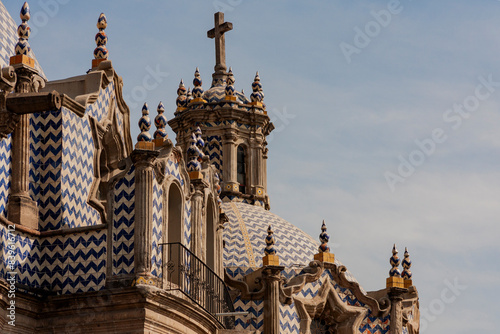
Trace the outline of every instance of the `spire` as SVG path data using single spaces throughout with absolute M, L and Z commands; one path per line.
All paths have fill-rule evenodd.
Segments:
M 235 94 L 235 90 L 234 86 L 235 80 L 231 67 L 230 66 L 229 71 L 227 77 L 227 83 L 225 89 L 225 95 L 226 93 L 225 100 L 237 101 L 237 97 L 233 94 Z
M 149 109 L 147 103 L 144 103 L 142 110 L 142 116 L 139 120 L 138 124 L 141 131 L 137 138 L 138 143 L 139 142 L 151 142 L 152 138 L 150 134 L 149 135 L 149 131 L 151 127 L 151 121 L 149 115 Z
M 95 37 L 96 47 L 94 51 L 94 58 L 95 58 L 92 62 L 92 69 L 98 66 L 101 61 L 107 60 L 108 56 L 108 51 L 106 47 L 107 41 L 107 36 L 104 30 L 106 29 L 107 25 L 107 20 L 105 14 L 101 13 L 98 19 L 97 23 L 97 27 L 99 30 Z
M 168 136 L 166 132 L 165 128 L 167 124 L 167 119 L 165 115 L 164 114 L 165 109 L 163 104 L 164 103 L 160 102 L 157 108 L 157 112 L 158 114 L 155 118 L 154 122 L 157 129 L 154 134 L 154 139 L 157 140 L 163 140 L 167 138 Z
M 10 65 L 23 64 L 27 65 L 34 68 L 35 63 L 34 59 L 30 57 L 31 48 L 28 40 L 31 32 L 31 28 L 29 27 L 28 22 L 30 19 L 30 9 L 28 3 L 24 2 L 20 12 L 20 16 L 22 23 L 18 27 L 17 31 L 19 39 L 15 46 L 14 51 L 16 55 L 10 58 Z
M 320 239 L 321 244 L 318 249 L 319 253 L 314 255 L 314 260 L 323 262 L 327 262 L 334 263 L 335 261 L 335 257 L 333 253 L 330 253 L 330 248 L 328 244 L 330 237 L 327 232 L 327 228 L 324 220 L 323 220 L 321 228 L 321 232 L 319 236 L 319 241 Z
M 396 249 L 396 245 L 394 244 L 392 251 L 392 256 L 390 259 L 390 263 L 392 267 L 390 271 L 389 272 L 389 277 L 387 280 L 387 287 L 393 287 L 404 288 L 404 285 L 399 268 L 398 267 L 400 263 L 400 260 L 397 254 L 398 254 L 398 250 Z
M 187 104 L 188 103 L 187 98 L 187 91 L 182 79 L 181 80 L 177 92 L 178 98 L 177 96 L 176 102 L 177 108 L 175 114 L 176 114 L 185 110 L 186 110 Z
M 195 71 L 195 78 L 193 79 L 193 83 L 194 87 L 192 91 L 192 94 L 194 98 L 191 102 L 200 102 L 205 103 L 206 101 L 202 98 L 204 91 L 202 87 L 202 80 L 199 71 L 198 66 Z
M 406 247 L 405 248 L 404 258 L 402 262 L 403 269 L 402 276 L 404 280 L 405 289 L 412 285 L 412 274 L 410 270 L 410 268 L 412 264 L 409 253 Z
M 251 100 L 251 104 L 256 106 L 262 108 L 264 107 L 263 103 L 264 95 L 262 87 L 260 80 L 259 72 L 257 71 L 256 75 L 252 84 L 252 93 L 250 96 Z

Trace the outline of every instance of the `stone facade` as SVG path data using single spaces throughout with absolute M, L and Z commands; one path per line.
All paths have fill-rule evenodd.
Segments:
M 257 72 L 249 98 L 235 90 L 235 74 L 225 65 L 224 34 L 233 28 L 220 12 L 215 15 L 215 28 L 207 32 L 216 41 L 216 60 L 211 87 L 205 92 L 200 72 L 196 69 L 193 92 L 187 91 L 181 80 L 174 117 L 167 122 L 176 133 L 176 146 L 166 135 L 165 107 L 160 103 L 154 116 L 145 103 L 139 120 L 140 133 L 135 144 L 130 135 L 130 110 L 123 99 L 121 78 L 113 67 L 106 45 L 106 15 L 99 15 L 92 68 L 87 74 L 58 81 L 47 81 L 29 46 L 29 6 L 23 4 L 17 38 L 12 31 L 15 27 L 0 1 L 0 25 L 10 40 L 1 41 L 0 47 L 12 55 L 11 59 L 1 59 L 0 92 L 0 270 L 0 332 L 6 333 L 289 333 L 419 333 L 418 295 L 411 279 L 409 254 L 405 253 L 402 275 L 398 270 L 397 250 L 391 259 L 392 269 L 385 289 L 366 293 L 346 268 L 330 253 L 325 223 L 320 236 L 321 245 L 294 226 L 269 212 L 270 202 L 267 192 L 266 160 L 268 152 L 266 138 L 274 128 L 267 114 L 262 85 Z M 153 124 L 157 127 L 152 137 L 150 133 Z

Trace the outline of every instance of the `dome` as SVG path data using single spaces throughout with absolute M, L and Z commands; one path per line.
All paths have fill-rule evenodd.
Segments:
M 225 245 L 223 257 L 225 267 L 237 267 L 256 268 L 262 266 L 262 257 L 264 256 L 265 240 L 268 226 L 271 225 L 274 232 L 275 243 L 274 247 L 280 259 L 280 265 L 287 267 L 292 267 L 298 265 L 306 265 L 312 261 L 319 245 L 314 239 L 301 230 L 285 220 L 259 206 L 242 203 L 228 202 L 230 203 L 223 203 L 222 207 L 229 219 L 224 227 L 224 239 Z
M 280 265 L 290 268 L 307 266 L 314 258 L 314 254 L 318 253 L 319 243 L 306 233 L 287 221 L 261 207 L 244 203 L 228 202 L 220 205 L 230 220 L 224 225 L 223 238 L 225 245 L 223 253 L 223 264 L 225 268 L 231 268 L 230 273 L 236 268 L 255 270 L 263 265 L 262 259 L 264 255 L 265 241 L 268 226 L 273 227 L 275 243 L 274 247 L 280 260 Z M 358 282 L 347 269 L 346 277 L 349 281 Z M 343 265 L 336 257 L 335 263 L 338 267 Z
M 220 102 L 224 100 L 226 95 L 225 89 L 225 85 L 219 85 L 217 86 L 212 86 L 209 90 L 205 91 L 202 97 L 209 103 Z M 235 91 L 233 95 L 237 97 L 237 102 L 240 103 L 246 104 L 250 103 L 250 99 L 249 101 L 241 92 Z

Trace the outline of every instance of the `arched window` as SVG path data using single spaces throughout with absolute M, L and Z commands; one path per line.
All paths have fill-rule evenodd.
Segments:
M 242 193 L 246 193 L 246 185 L 247 181 L 246 174 L 246 157 L 245 150 L 242 145 L 239 145 L 237 149 L 237 181 L 239 184 L 239 191 Z
M 171 243 L 178 242 L 182 243 L 182 210 L 183 212 L 182 196 L 180 190 L 177 185 L 173 184 L 169 187 L 168 198 L 168 213 L 167 220 L 168 238 L 167 242 Z
M 206 226 L 207 230 L 206 243 L 206 253 L 207 265 L 215 272 L 217 272 L 216 263 L 216 256 L 220 255 L 215 253 L 217 252 L 216 245 L 216 233 L 214 223 L 214 215 L 215 213 L 213 200 L 210 197 L 207 204 L 206 215 Z
M 164 240 L 168 243 L 183 243 L 183 224 L 182 220 L 183 214 L 183 200 L 181 191 L 178 185 L 174 183 L 169 186 L 167 202 L 168 201 L 166 218 L 166 222 L 164 226 Z M 163 264 L 164 282 L 169 281 L 174 284 L 180 284 L 180 269 L 181 267 L 179 263 L 180 255 L 180 247 L 177 245 L 165 245 L 163 249 Z M 168 268 L 169 264 L 173 264 L 172 271 Z

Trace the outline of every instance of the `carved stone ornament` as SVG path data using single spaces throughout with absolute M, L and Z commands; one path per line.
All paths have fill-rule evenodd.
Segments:
M 7 137 L 15 128 L 20 119 L 19 115 L 11 113 L 7 111 L 6 103 L 8 94 L 13 91 L 16 85 L 17 77 L 15 71 L 13 67 L 9 66 L 1 69 L 0 76 L 0 138 L 3 139 Z

